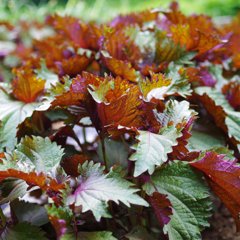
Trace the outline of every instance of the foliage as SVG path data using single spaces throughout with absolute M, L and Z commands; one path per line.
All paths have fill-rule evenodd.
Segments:
M 6 19 L 10 21 L 17 21 L 21 19 L 27 20 L 34 19 L 42 20 L 46 14 L 57 12 L 63 14 L 68 14 L 79 17 L 79 13 L 82 19 L 90 21 L 92 20 L 101 22 L 110 20 L 111 18 L 115 17 L 119 14 L 126 14 L 132 11 L 141 11 L 145 9 L 162 7 L 160 8 L 166 8 L 169 3 L 171 3 L 171 0 L 153 0 L 149 1 L 141 0 L 99 0 L 87 0 L 83 1 L 75 0 L 60 0 L 56 1 L 52 0 L 24 0 L 20 1 L 16 0 L 0 0 L 0 19 Z M 179 0 L 182 11 L 186 14 L 190 14 L 195 11 L 198 14 L 204 13 L 213 16 L 231 16 L 236 14 L 239 10 L 239 3 L 235 0 L 205 0 L 197 1 Z M 100 14 L 104 11 L 105 14 Z
M 8 22 L 0 22 L 1 39 L 0 60 L 2 71 L 0 77 L 0 185 L 1 195 L 0 227 L 1 239 L 32 239 L 33 234 L 36 239 L 157 239 L 184 240 L 201 239 L 201 231 L 209 225 L 208 220 L 212 211 L 211 193 L 219 197 L 232 214 L 239 230 L 240 198 L 240 173 L 238 161 L 240 154 L 240 82 L 239 77 L 240 65 L 239 48 L 240 32 L 240 16 L 235 17 L 230 23 L 220 26 L 215 24 L 210 17 L 203 15 L 186 16 L 180 12 L 177 4 L 173 2 L 168 10 L 151 10 L 119 16 L 101 25 L 93 22 L 87 23 L 72 16 L 51 15 L 42 23 L 34 21 L 20 21 L 15 26 Z

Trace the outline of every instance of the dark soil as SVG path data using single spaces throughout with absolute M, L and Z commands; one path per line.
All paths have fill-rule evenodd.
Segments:
M 211 219 L 210 220 L 210 227 L 204 231 L 203 236 L 203 240 L 240 240 L 240 233 L 236 233 L 236 227 L 234 221 L 229 212 L 219 200 L 215 200 L 214 202 L 214 206 L 215 210 L 213 215 Z

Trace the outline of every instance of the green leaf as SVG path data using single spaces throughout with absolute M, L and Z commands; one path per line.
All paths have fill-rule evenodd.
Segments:
M 217 81 L 216 86 L 215 84 L 215 88 L 221 91 L 222 87 L 229 82 L 229 80 L 223 77 L 223 66 L 219 64 L 214 64 L 209 66 L 211 67 L 209 68 L 210 72 L 214 77 Z
M 179 45 L 174 43 L 172 39 L 167 36 L 166 32 L 162 31 L 158 29 L 155 29 L 155 49 L 155 60 L 157 63 L 166 62 L 175 62 L 175 61 L 179 62 L 186 54 L 186 52 L 184 48 L 183 48 Z
M 6 226 L 7 220 L 3 212 L 2 208 L 0 208 L 0 228 L 2 229 Z
M 53 216 L 59 219 L 63 219 L 68 223 L 70 223 L 73 217 L 73 213 L 72 213 L 71 209 L 66 206 L 59 206 L 51 205 L 47 205 L 46 208 L 48 215 Z
M 128 149 L 123 142 L 116 141 L 109 139 L 105 138 L 107 139 L 104 139 L 105 149 L 107 161 L 109 166 L 112 166 L 116 164 L 121 166 L 123 167 L 127 167 L 128 160 L 127 162 L 128 156 Z M 101 142 L 99 142 L 98 147 L 98 155 L 102 163 L 103 161 L 104 163 L 102 151 L 102 147 Z
M 26 118 L 31 116 L 33 112 L 40 104 L 41 103 L 30 103 L 26 104 L 22 102 L 11 99 L 1 88 L 0 91 L 0 113 L 1 111 L 0 118 L 0 151 L 1 151 L 6 147 L 12 150 L 16 142 L 16 138 L 17 126 L 26 119 Z
M 59 81 L 54 84 L 51 84 L 51 86 L 48 90 L 47 88 L 48 96 L 49 101 L 53 101 L 55 96 L 57 96 L 63 94 L 65 92 L 69 91 L 70 87 L 72 83 L 71 79 L 67 76 L 64 76 L 62 79 L 63 82 L 61 82 Z
M 93 98 L 97 103 L 101 103 L 103 102 L 107 104 L 107 102 L 105 98 L 105 96 L 109 90 L 114 89 L 114 81 L 107 78 L 102 82 L 101 82 L 99 86 L 97 87 L 93 85 L 88 85 L 91 87 L 89 88 L 88 89 L 89 93 L 91 94 Z
M 132 147 L 136 152 L 131 155 L 129 159 L 130 160 L 135 162 L 134 177 L 138 176 L 147 170 L 151 175 L 154 171 L 156 166 L 161 166 L 165 162 L 166 162 L 168 158 L 167 154 L 172 152 L 172 147 L 177 145 L 177 138 L 181 136 L 181 134 L 173 125 L 172 127 L 166 128 L 161 134 L 157 134 L 146 131 L 139 131 L 139 135 L 136 137 L 139 142 Z
M 68 240 L 75 239 L 73 229 L 71 223 L 73 219 L 73 213 L 71 209 L 67 206 L 57 206 L 53 204 L 51 205 L 47 205 L 46 208 L 50 221 L 56 232 L 57 236 L 57 238 L 63 240 L 63 239 Z
M 15 201 L 11 202 L 11 208 L 17 218 L 19 222 L 28 222 L 35 226 L 41 226 L 47 223 L 48 222 L 48 218 L 47 213 L 44 207 L 36 204 L 24 202 L 25 201 Z
M 187 65 L 194 65 L 194 63 L 193 58 L 198 54 L 195 52 L 184 52 L 186 53 L 182 56 L 176 61 L 175 60 L 175 64 L 180 66 Z
M 181 96 L 185 98 L 186 97 L 190 95 L 191 95 L 192 92 L 190 82 L 189 84 L 187 77 L 186 78 L 185 74 L 179 74 L 179 71 L 181 67 L 173 63 L 171 63 L 168 67 L 166 77 L 172 79 L 172 82 L 168 89 L 167 94 L 168 95 L 172 95 L 176 94 Z
M 2 182 L 1 181 L 0 191 L 2 192 L 0 204 L 2 204 L 10 202 L 20 197 L 23 197 L 28 191 L 26 190 L 30 187 L 29 186 L 25 181 L 21 180 L 18 180 L 13 179 L 9 180 L 6 180 Z
M 157 113 L 155 110 L 155 115 L 159 122 L 160 122 L 161 126 L 165 127 L 169 125 L 177 126 L 179 124 L 186 123 L 194 116 L 198 114 L 194 111 L 195 110 L 190 109 L 190 103 L 186 101 L 183 101 L 179 102 L 176 100 L 169 100 L 166 104 L 165 109 L 163 113 Z
M 234 111 L 234 110 L 228 102 L 224 95 L 222 93 L 215 89 L 208 87 L 199 87 L 195 89 L 195 91 L 198 95 L 202 96 L 205 94 L 213 101 L 215 105 L 221 107 L 226 116 L 225 117 L 225 124 L 227 128 L 228 137 L 231 138 L 233 137 L 239 144 L 237 145 L 240 145 L 240 112 Z
M 78 232 L 78 239 L 81 240 L 117 240 L 117 238 L 113 237 L 111 232 L 105 231 L 100 231 L 98 232 Z
M 202 176 L 193 171 L 187 163 L 179 161 L 174 161 L 162 169 L 157 170 L 151 177 L 151 180 L 154 185 L 149 182 L 144 185 L 144 189 L 146 190 L 147 194 L 151 195 L 157 189 L 161 194 L 166 194 L 172 205 L 173 214 L 169 223 L 164 226 L 164 232 L 168 234 L 170 240 L 200 240 L 201 238 L 200 230 L 209 225 L 207 221 L 211 211 L 211 203 L 209 199 L 209 191 L 205 183 L 202 178 Z
M 148 91 L 146 96 L 145 101 L 149 101 L 153 98 L 159 99 L 162 100 L 166 97 L 175 95 L 180 96 L 185 98 L 190 95 L 191 95 L 192 90 L 191 89 L 190 84 L 184 74 L 179 74 L 180 67 L 170 63 L 168 71 L 164 78 L 170 80 L 171 80 L 170 84 L 162 84 L 165 82 L 159 80 L 159 87 L 152 85 L 152 87 Z M 149 89 L 149 84 L 151 87 L 152 82 L 147 82 L 146 87 L 147 85 Z M 140 85 L 145 85 L 140 82 Z M 139 87 L 143 88 L 145 87 L 141 86 Z
M 23 162 L 28 163 L 28 162 L 32 163 L 35 167 L 36 171 L 41 172 L 48 172 L 50 171 L 59 164 L 63 155 L 63 149 L 54 142 L 53 142 L 48 138 L 44 138 L 36 136 L 31 136 L 33 137 L 26 136 L 26 137 L 22 139 L 20 143 L 19 143 L 15 152 L 19 159 Z
M 215 125 L 205 121 L 197 121 L 194 125 L 192 130 L 191 132 L 192 136 L 189 139 L 188 146 L 187 146 L 190 151 L 205 151 L 214 148 L 218 147 L 222 147 L 226 145 L 226 143 L 225 139 L 223 135 Z
M 240 144 L 240 112 L 235 111 L 231 110 L 225 110 L 225 111 L 227 115 L 226 120 L 225 118 L 225 123 L 228 128 L 228 135 L 231 139 L 231 137 L 235 138 Z
M 1 240 L 29 240 L 34 238 L 34 240 L 47 240 L 47 238 L 43 235 L 45 235 L 40 228 L 37 227 L 30 224 L 31 223 L 21 222 L 23 223 L 18 223 L 18 224 L 8 228 L 3 232 L 1 236 Z
M 4 151 L 2 150 L 6 147 L 9 149 L 13 149 L 17 142 L 16 133 L 17 129 L 16 128 L 16 122 L 13 115 L 8 115 L 0 121 L 0 151 Z
M 134 227 L 127 235 L 126 233 L 125 237 L 129 240 L 142 240 L 147 239 L 152 240 L 156 239 L 156 238 L 149 234 L 147 230 L 148 229 L 144 229 L 146 228 L 139 226 Z
M 63 149 L 54 142 L 51 142 L 49 138 L 44 138 L 37 136 L 33 136 L 31 137 L 27 136 L 21 139 L 21 142 L 17 145 L 15 150 L 13 152 L 9 152 L 9 151 L 5 153 L 5 158 L 2 159 L 2 164 L 0 164 L 0 171 L 6 171 L 9 169 L 14 169 L 22 171 L 28 173 L 32 171 L 42 172 L 46 173 L 50 172 L 56 168 L 59 164 L 63 155 Z
M 44 60 L 41 60 L 41 68 L 36 70 L 35 69 L 35 74 L 36 73 L 38 78 L 45 80 L 46 80 L 45 85 L 45 89 L 50 89 L 52 85 L 54 85 L 58 83 L 59 82 L 59 78 L 58 75 L 52 72 L 47 68 Z
M 82 211 L 85 212 L 91 210 L 97 221 L 99 221 L 101 217 L 111 217 L 107 210 L 107 204 L 109 200 L 113 201 L 118 204 L 121 202 L 130 208 L 130 204 L 135 204 L 145 206 L 149 204 L 135 193 L 140 190 L 133 188 L 134 184 L 124 179 L 117 173 L 113 170 L 112 168 L 108 174 L 104 174 L 104 168 L 99 163 L 95 164 L 91 161 L 91 162 L 85 161 L 82 166 L 81 164 L 79 169 L 80 175 L 77 179 L 77 187 L 73 194 L 69 195 L 67 200 L 68 204 L 75 204 L 75 206 L 82 206 Z
M 203 151 L 208 150 L 215 147 L 220 147 L 224 146 L 225 141 L 222 135 L 220 135 L 219 134 L 219 138 L 217 137 L 218 135 L 212 135 L 212 134 L 208 132 L 205 132 L 194 130 L 191 131 L 192 136 L 190 137 L 188 145 L 188 149 L 191 151 Z
M 141 51 L 142 55 L 143 56 L 145 61 L 152 62 L 159 64 L 165 62 L 170 62 L 175 61 L 182 57 L 184 55 L 185 51 L 181 46 L 175 44 L 172 40 L 172 39 L 167 36 L 166 32 L 162 31 L 155 27 L 152 31 L 146 30 L 142 31 L 138 26 L 127 27 L 126 33 L 135 43 Z

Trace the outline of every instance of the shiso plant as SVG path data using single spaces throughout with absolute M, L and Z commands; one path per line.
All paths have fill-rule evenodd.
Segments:
M 213 200 L 216 196 L 225 204 L 235 220 L 237 229 L 240 229 L 240 168 L 238 163 L 240 146 L 240 82 L 239 78 L 240 62 L 240 15 L 225 24 L 215 24 L 210 17 L 203 15 L 186 16 L 180 12 L 177 4 L 173 2 L 167 11 L 156 9 L 117 17 L 111 21 L 100 25 L 92 22 L 87 23 L 70 16 L 49 15 L 44 23 L 20 21 L 16 26 L 8 22 L 0 22 L 1 51 L 0 68 L 0 184 L 1 194 L 0 227 L 1 239 L 11 240 L 34 239 L 38 240 L 51 239 L 69 240 L 76 239 L 103 240 L 124 239 L 145 239 L 196 240 L 201 239 L 201 231 L 209 225 L 209 219 L 213 211 Z

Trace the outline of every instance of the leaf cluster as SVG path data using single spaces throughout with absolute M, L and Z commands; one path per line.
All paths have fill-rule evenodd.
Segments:
M 4 70 L 0 77 L 0 180 L 1 196 L 0 227 L 1 239 L 32 239 L 33 234 L 35 239 L 163 239 L 167 237 L 171 240 L 201 240 L 201 231 L 209 225 L 208 220 L 212 213 L 212 193 L 220 198 L 234 217 L 238 229 L 240 229 L 240 169 L 238 164 L 240 145 L 240 81 L 238 76 L 240 68 L 240 20 L 239 15 L 229 23 L 221 26 L 216 25 L 209 16 L 201 15 L 185 16 L 174 2 L 167 11 L 156 9 L 120 16 L 102 25 L 92 22 L 86 23 L 75 17 L 54 15 L 47 17 L 45 23 L 31 22 L 21 22 L 16 26 L 0 21 L 1 42 L 4 46 L 1 56 L 0 63 Z

